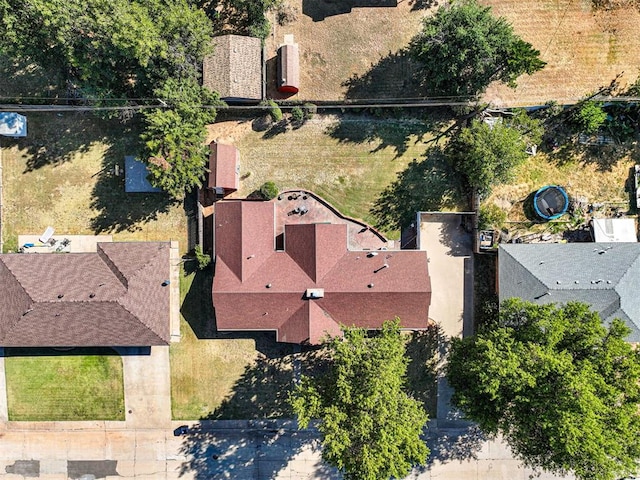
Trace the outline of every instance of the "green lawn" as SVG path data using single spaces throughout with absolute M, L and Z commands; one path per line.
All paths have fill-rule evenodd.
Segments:
M 68 354 L 49 349 L 29 349 L 21 350 L 7 348 L 5 358 L 9 419 L 16 421 L 116 420 L 124 420 L 124 396 L 122 362 L 121 357 L 112 351 L 84 355 L 79 349 Z

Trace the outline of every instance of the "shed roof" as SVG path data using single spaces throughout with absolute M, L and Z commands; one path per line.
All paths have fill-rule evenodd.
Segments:
M 236 191 L 239 187 L 239 151 L 235 146 L 218 143 L 214 141 L 210 145 L 209 167 L 208 184 L 208 188 L 222 188 L 227 194 Z
M 367 251 L 352 251 L 347 249 L 347 226 L 343 224 L 286 224 L 284 231 L 284 250 L 275 251 L 274 204 L 270 202 L 223 201 L 216 204 L 215 234 L 216 244 L 216 271 L 213 288 L 217 327 L 222 330 L 276 330 L 279 341 L 318 344 L 325 333 L 338 334 L 340 324 L 368 328 L 379 328 L 384 321 L 399 317 L 403 328 L 418 329 L 427 327 L 431 292 L 426 251 L 389 250 L 370 257 Z M 307 289 L 323 289 L 323 295 L 313 300 L 304 296 Z
M 161 188 L 154 187 L 150 184 L 147 178 L 149 172 L 145 163 L 132 156 L 125 156 L 125 192 L 130 193 L 157 192 L 161 192 Z
M 95 253 L 43 254 L 0 254 L 0 291 L 4 292 L 0 314 L 0 346 L 32 347 L 39 346 L 143 346 L 168 344 L 170 336 L 169 327 L 169 289 L 162 284 L 170 275 L 169 253 L 170 242 L 119 242 L 115 243 L 99 243 Z
M 557 303 L 562 304 L 571 301 L 578 301 L 590 304 L 593 309 L 599 312 L 604 322 L 608 324 L 615 318 L 620 318 L 631 328 L 632 332 L 628 339 L 635 342 L 640 341 L 640 296 L 637 289 L 640 284 L 640 243 L 569 243 L 567 244 L 502 244 L 499 249 L 499 296 L 501 301 L 507 298 L 516 297 L 538 304 Z
M 224 35 L 213 38 L 214 52 L 205 58 L 203 64 L 203 85 L 219 94 L 222 99 L 237 99 L 262 100 L 262 71 L 263 67 L 262 48 L 262 43 L 259 38 L 236 35 Z
M 635 218 L 594 218 L 592 225 L 595 242 L 637 242 L 637 228 Z

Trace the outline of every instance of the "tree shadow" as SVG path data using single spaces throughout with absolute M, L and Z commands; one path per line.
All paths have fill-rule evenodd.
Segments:
M 183 442 L 182 453 L 187 456 L 187 461 L 182 465 L 181 474 L 195 473 L 195 479 L 234 478 L 272 479 L 287 468 L 298 472 L 302 464 L 306 470 L 312 469 L 321 478 L 338 478 L 336 470 L 319 461 L 320 445 L 320 434 L 313 428 L 299 430 L 288 400 L 297 373 L 313 369 L 318 348 L 296 346 L 275 342 L 275 335 L 268 339 L 264 336 L 261 342 L 269 342 L 261 348 L 269 351 L 270 355 L 260 354 L 257 360 L 247 367 L 232 389 L 233 393 L 189 431 Z M 318 460 L 309 461 L 309 452 L 314 453 Z
M 0 96 L 6 98 L 2 103 L 11 103 L 25 97 L 29 97 L 30 103 L 50 103 L 56 99 L 65 96 L 63 72 L 54 65 L 50 68 L 44 68 L 29 62 L 13 58 L 0 52 L 0 78 L 4 79 L 0 85 Z
M 439 345 L 443 338 L 440 325 L 432 324 L 425 330 L 412 332 L 406 344 L 406 355 L 409 359 L 407 371 L 407 385 L 409 394 L 422 403 L 430 418 L 435 418 L 437 414 L 437 379 L 441 374 L 439 362 Z
M 346 88 L 345 98 L 353 100 L 364 99 L 389 99 L 422 97 L 423 93 L 418 73 L 418 66 L 411 58 L 406 48 L 395 52 L 390 52 L 387 56 L 380 59 L 376 64 L 372 64 L 370 69 L 362 75 L 355 74 L 341 84 Z
M 18 139 L 9 139 L 7 143 L 11 145 L 16 145 L 27 159 L 24 173 L 32 172 L 46 166 L 57 166 L 72 161 L 75 155 L 88 153 L 93 144 L 99 142 L 108 144 L 113 140 L 112 133 L 116 127 L 115 122 L 103 121 L 90 114 L 74 112 L 57 113 L 31 113 L 27 114 L 28 130 L 28 136 Z
M 221 478 L 268 480 L 285 473 L 298 474 L 301 470 L 314 472 L 316 478 L 337 479 L 341 477 L 336 470 L 323 463 L 319 458 L 320 444 L 317 431 L 310 429 L 297 431 L 295 422 L 269 421 L 257 422 L 215 422 L 203 421 L 190 430 L 184 438 L 181 453 L 187 457 L 180 469 L 180 476 L 188 475 L 198 480 L 207 480 Z M 316 459 L 309 459 L 309 454 L 315 454 Z
M 126 231 L 132 232 L 141 230 L 140 224 L 156 220 L 159 214 L 166 213 L 179 202 L 164 192 L 144 193 L 125 193 L 124 162 L 124 156 L 136 154 L 138 149 L 137 143 L 138 133 L 136 127 L 123 127 L 121 131 L 121 140 L 110 145 L 103 157 L 101 170 L 94 175 L 98 178 L 93 188 L 91 207 L 97 213 L 91 220 L 91 227 L 97 233 L 116 233 Z
M 409 0 L 409 4 L 411 5 L 411 10 L 414 11 L 421 10 L 425 10 L 430 8 L 439 6 L 439 0 Z
M 328 127 L 325 133 L 342 143 L 354 143 L 359 144 L 378 143 L 369 153 L 376 153 L 387 148 L 393 148 L 395 152 L 395 158 L 401 157 L 408 150 L 410 143 L 417 144 L 423 142 L 428 132 L 440 126 L 440 120 L 436 118 L 433 124 L 428 124 L 422 119 L 408 116 L 401 118 L 381 118 L 368 114 L 354 115 L 341 115 L 338 122 Z
M 462 197 L 462 177 L 452 169 L 441 148 L 435 146 L 428 149 L 422 160 L 413 159 L 405 170 L 399 173 L 397 179 L 383 191 L 371 210 L 371 214 L 375 218 L 377 227 L 386 230 L 401 229 L 411 224 L 415 219 L 416 212 L 423 211 L 435 211 L 458 206 Z
M 350 13 L 353 8 L 380 7 L 396 7 L 399 0 L 302 0 L 302 10 L 303 14 L 309 16 L 315 22 L 323 21 L 326 17 Z
M 477 459 L 477 454 L 481 449 L 483 445 L 489 438 L 473 423 L 466 427 L 453 429 L 429 429 L 427 433 L 427 444 L 431 452 L 428 462 L 427 468 L 431 467 L 435 461 L 443 463 L 473 459 Z

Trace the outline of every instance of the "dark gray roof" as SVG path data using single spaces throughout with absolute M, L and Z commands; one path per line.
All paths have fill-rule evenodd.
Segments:
M 580 301 L 590 304 L 594 310 L 599 312 L 607 325 L 615 318 L 621 318 L 633 330 L 627 340 L 640 343 L 640 243 L 568 243 L 566 244 L 502 244 L 499 249 L 499 296 L 501 301 L 507 298 L 516 297 L 539 304 L 556 303 L 562 304 L 571 301 Z

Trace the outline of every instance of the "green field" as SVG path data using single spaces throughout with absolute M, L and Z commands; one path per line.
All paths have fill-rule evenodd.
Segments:
M 122 362 L 121 357 L 111 350 L 91 352 L 85 356 L 80 348 L 67 353 L 48 349 L 9 349 L 5 350 L 5 358 L 9 419 L 16 421 L 124 420 L 124 398 Z

